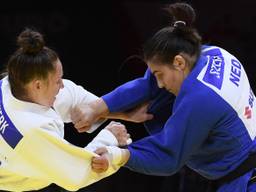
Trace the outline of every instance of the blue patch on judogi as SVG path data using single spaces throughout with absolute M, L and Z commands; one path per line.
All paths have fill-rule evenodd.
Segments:
M 224 71 L 224 67 L 225 63 L 224 62 L 224 58 L 221 56 L 215 56 L 212 58 L 210 58 L 209 63 L 205 74 L 202 80 L 214 86 L 220 90 L 222 86 L 223 80 Z
M 11 121 L 7 114 L 6 113 L 3 105 L 2 90 L 1 88 L 0 95 L 0 134 L 3 138 L 8 144 L 10 146 L 14 149 L 19 142 L 23 137 L 23 135 L 22 135 Z M 2 87 L 2 79 L 0 82 L 0 87 Z

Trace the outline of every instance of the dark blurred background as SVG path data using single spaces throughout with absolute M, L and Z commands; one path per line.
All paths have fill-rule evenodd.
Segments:
M 115 1 L 89 1 L 82 2 L 70 1 L 64 2 L 48 1 L 18 2 L 12 1 L 0 7 L 0 67 L 2 71 L 8 58 L 16 48 L 16 36 L 26 27 L 33 27 L 44 34 L 48 46 L 56 50 L 59 54 L 64 67 L 64 78 L 70 79 L 83 86 L 88 90 L 100 96 L 110 91 L 119 85 L 143 74 L 146 67 L 144 63 L 134 55 L 141 55 L 142 43 L 160 29 L 170 23 L 166 13 L 161 9 L 168 3 L 172 3 L 177 1 L 167 1 L 125 0 Z M 256 40 L 255 34 L 256 24 L 255 0 L 231 1 L 216 0 L 212 1 L 196 0 L 192 1 L 186 1 L 194 7 L 197 13 L 196 25 L 205 42 L 220 46 L 237 56 L 244 66 L 250 80 L 252 88 L 255 93 L 255 59 L 256 51 L 254 47 Z M 126 168 L 121 168 L 119 172 L 88 187 L 88 191 L 107 192 L 145 191 L 172 192 L 206 191 L 207 181 L 189 169 L 184 167 L 180 172 L 173 176 L 166 177 L 150 176 L 132 172 Z M 84 146 L 98 133 L 86 134 L 78 134 L 71 124 L 66 124 L 66 139 L 79 146 Z M 142 125 L 138 125 L 124 122 L 134 141 L 147 135 Z

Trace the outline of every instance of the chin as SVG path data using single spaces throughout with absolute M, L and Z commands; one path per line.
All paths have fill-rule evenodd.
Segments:
M 54 102 L 53 102 L 48 105 L 51 107 L 55 106 L 54 105 Z
M 56 98 L 55 96 L 51 103 L 51 106 L 53 106 L 55 102 Z

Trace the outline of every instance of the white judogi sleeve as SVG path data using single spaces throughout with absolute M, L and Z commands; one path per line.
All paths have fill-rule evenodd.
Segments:
M 26 133 L 15 148 L 16 157 L 14 161 L 10 158 L 8 165 L 10 171 L 12 171 L 21 176 L 28 177 L 44 181 L 47 183 L 54 183 L 66 189 L 67 190 L 74 191 L 93 183 L 116 172 L 121 166 L 111 165 L 106 172 L 100 174 L 96 173 L 91 170 L 91 158 L 98 155 L 88 150 L 75 146 L 60 138 L 56 134 L 39 128 L 40 129 L 32 129 Z M 94 139 L 95 144 L 89 144 L 89 146 L 93 146 L 97 145 L 101 146 L 106 145 L 116 145 L 117 141 L 110 131 L 106 130 L 102 130 L 100 133 L 101 141 Z M 102 135 L 107 135 L 106 140 L 103 139 Z M 20 185 L 20 189 L 14 189 L 20 191 L 24 186 Z
M 13 97 L 10 90 L 6 77 L 0 84 L 1 89 L 0 92 L 0 155 L 0 190 L 13 191 L 17 192 L 35 190 L 41 189 L 53 183 L 54 183 L 70 191 L 75 191 L 97 181 L 114 173 L 119 169 L 120 165 L 115 166 L 115 163 L 111 163 L 110 167 L 105 173 L 97 174 L 91 170 L 91 161 L 93 156 L 98 156 L 92 151 L 99 147 L 117 145 L 118 142 L 112 133 L 105 129 L 101 131 L 87 148 L 83 148 L 72 145 L 63 139 L 63 122 L 56 110 L 33 103 L 21 101 Z M 75 97 L 76 94 L 70 89 L 63 91 L 66 95 L 67 99 L 58 100 L 64 103 L 65 107 L 61 108 L 63 117 L 66 115 L 72 106 L 72 102 L 79 103 L 79 97 Z M 72 88 L 72 82 L 69 82 L 70 86 L 65 86 Z M 75 86 L 74 90 L 81 89 Z
M 67 123 L 71 122 L 71 110 L 76 106 L 82 107 L 86 107 L 86 105 L 92 101 L 97 99 L 98 97 L 90 92 L 86 90 L 81 86 L 77 85 L 73 82 L 69 80 L 65 79 L 63 79 L 64 88 L 60 90 L 57 96 L 56 95 L 56 100 L 54 104 L 54 108 L 60 115 L 63 121 L 63 122 Z M 98 128 L 104 121 L 105 120 L 103 120 L 94 124 L 88 132 L 92 132 Z

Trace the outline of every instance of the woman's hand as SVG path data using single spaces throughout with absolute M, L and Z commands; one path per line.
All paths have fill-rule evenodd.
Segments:
M 106 171 L 107 170 L 109 166 L 109 162 L 107 154 L 109 154 L 106 152 L 108 152 L 106 148 L 104 147 L 98 149 L 94 152 L 100 156 L 96 157 L 93 157 L 91 165 L 92 170 L 97 173 L 101 173 Z
M 84 132 L 90 129 L 93 124 L 108 114 L 109 112 L 108 108 L 103 99 L 100 98 L 96 100 L 84 105 L 76 107 L 71 111 L 71 119 L 74 125 L 74 126 L 78 131 L 79 132 Z
M 130 153 L 128 149 L 122 149 L 115 146 L 109 146 L 107 147 L 103 147 L 99 148 L 94 152 L 99 155 L 97 157 L 93 157 L 91 165 L 93 171 L 98 172 L 96 173 L 101 173 L 106 171 L 110 165 L 115 169 L 117 169 L 122 166 L 128 161 L 130 157 Z
M 123 124 L 119 122 L 112 121 L 104 128 L 110 131 L 116 138 L 118 142 L 119 146 L 124 146 L 128 144 L 130 144 L 131 140 L 130 138 L 130 134 L 128 133 L 127 132 L 125 125 L 123 125 Z

